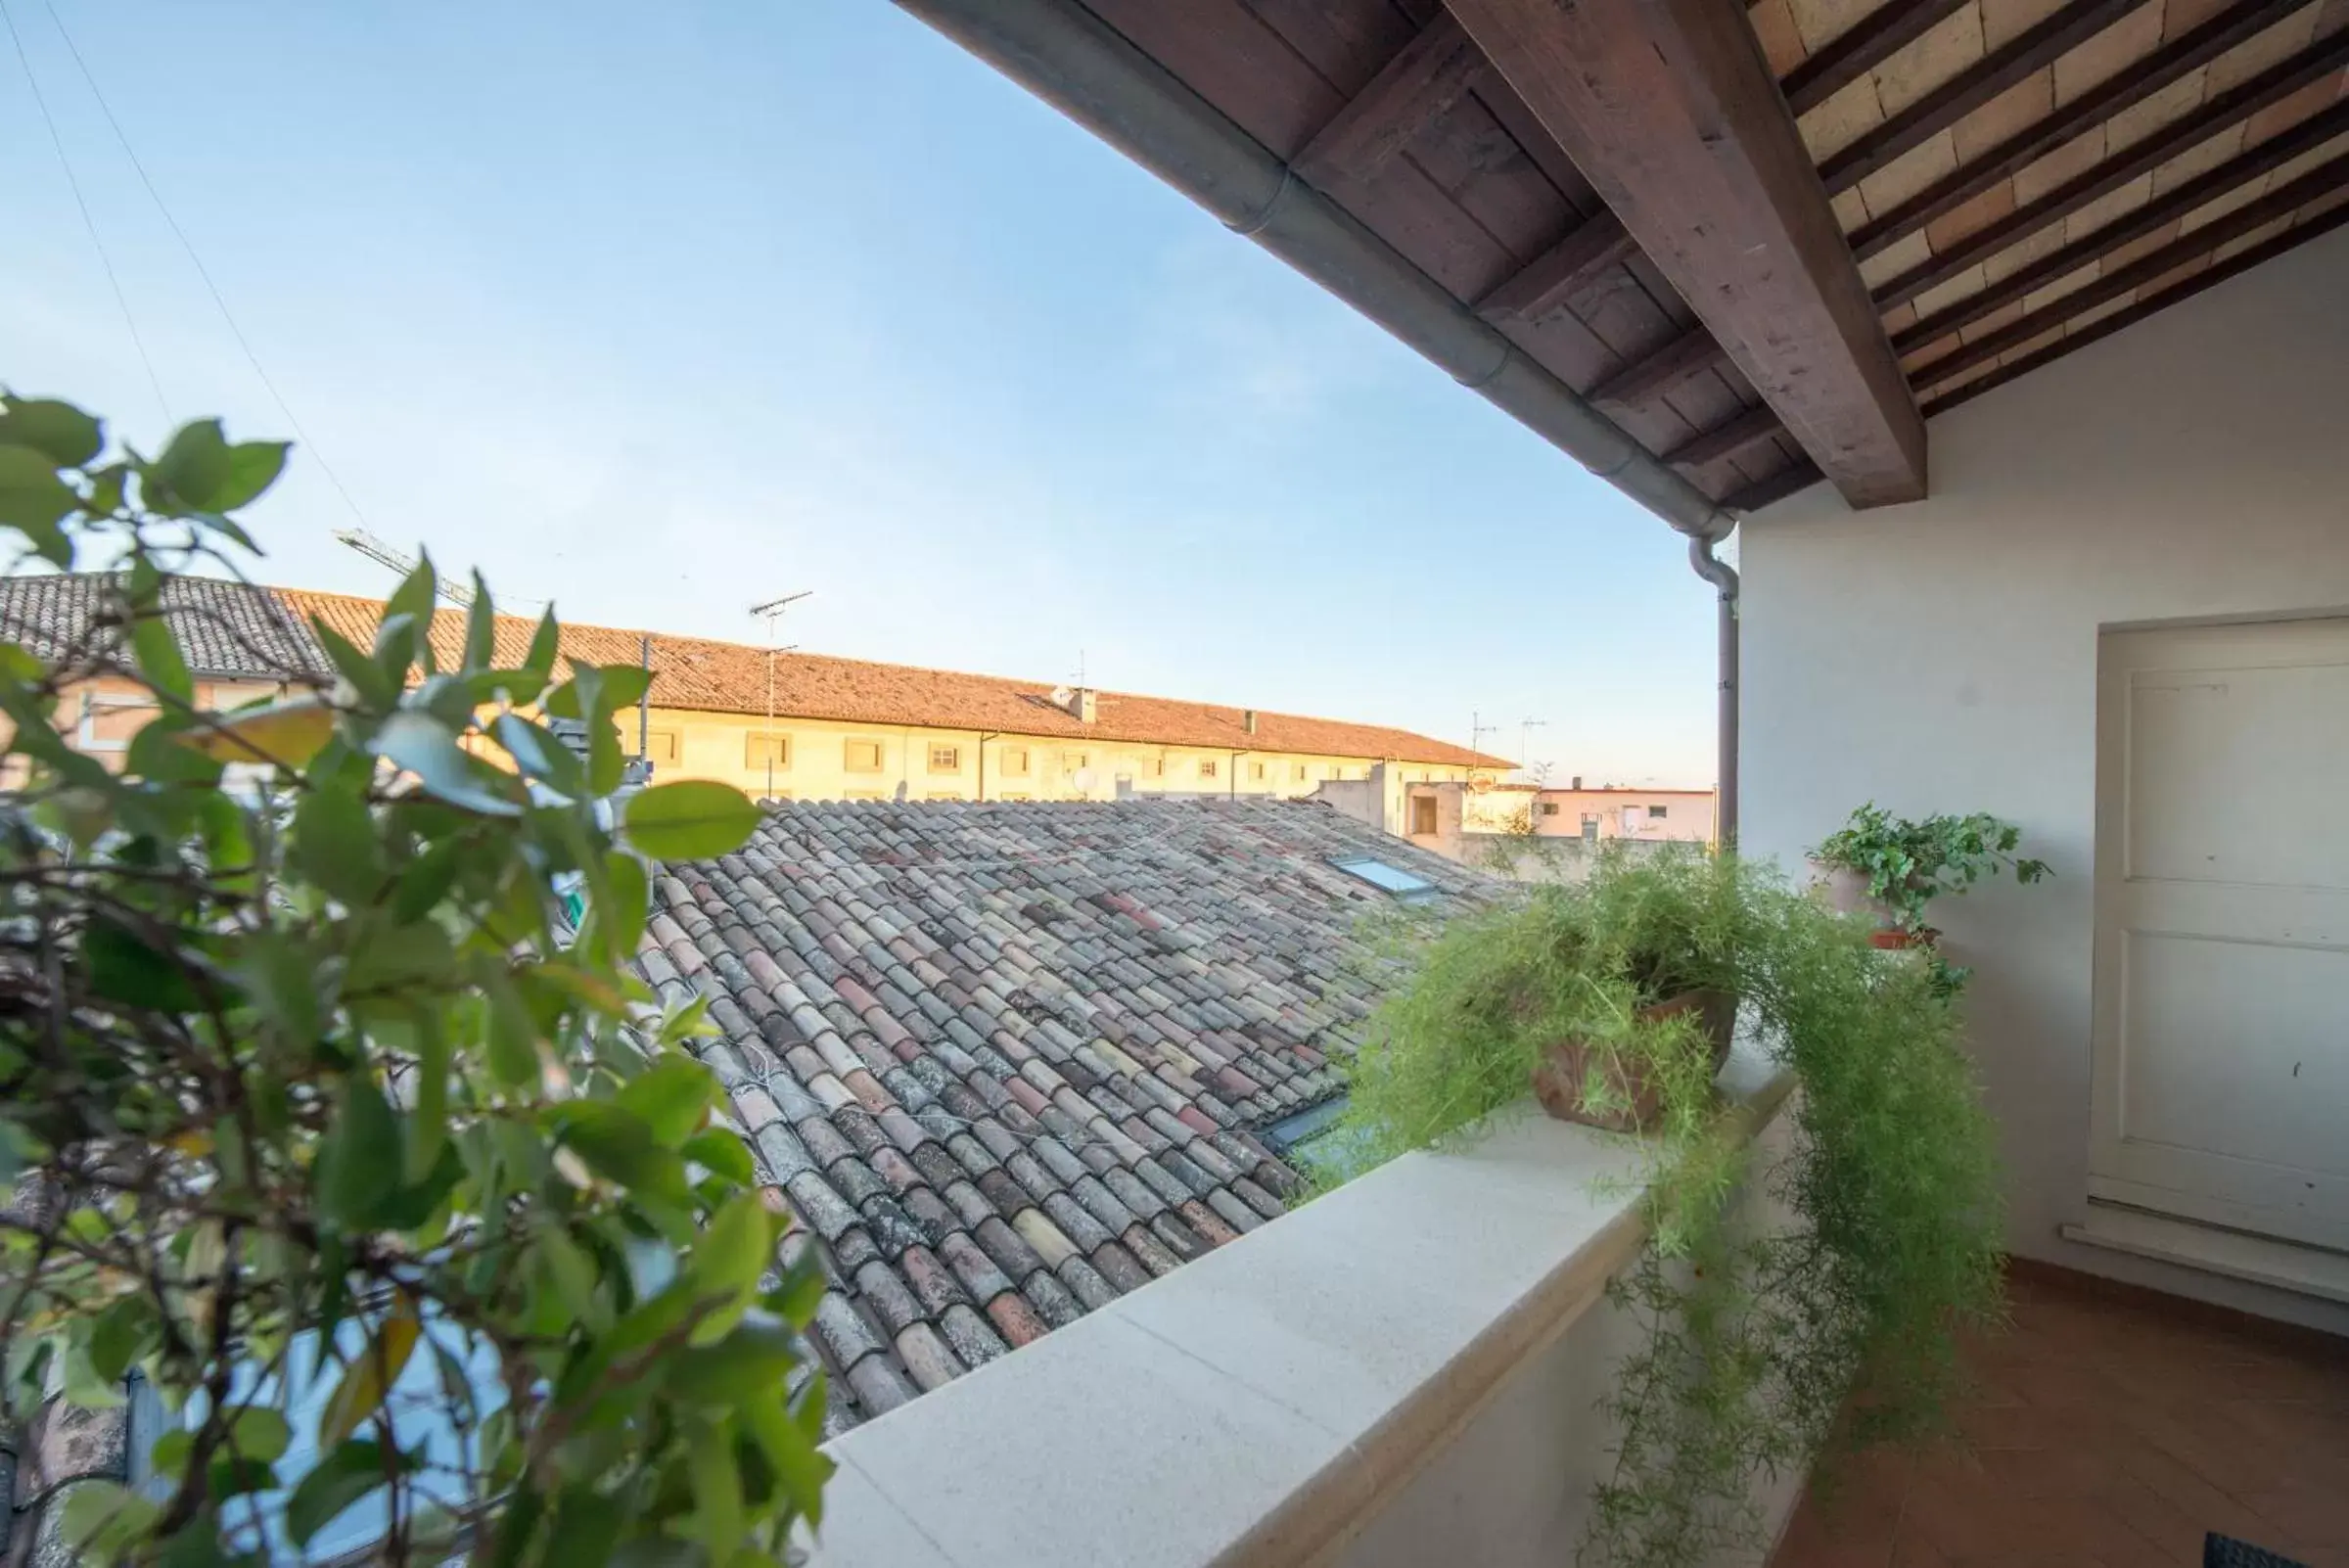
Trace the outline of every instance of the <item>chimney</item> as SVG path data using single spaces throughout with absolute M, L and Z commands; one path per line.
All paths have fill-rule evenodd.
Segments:
M 1573 775 L 1570 781 L 1570 790 L 1580 792 L 1583 788 L 1583 777 L 1579 775 Z
M 1069 710 L 1081 722 L 1089 724 L 1096 720 L 1096 692 L 1090 687 L 1078 687 L 1072 693 Z
M 1257 734 L 1259 726 L 1257 710 L 1250 709 L 1243 711 L 1242 718 L 1245 732 L 1251 735 Z

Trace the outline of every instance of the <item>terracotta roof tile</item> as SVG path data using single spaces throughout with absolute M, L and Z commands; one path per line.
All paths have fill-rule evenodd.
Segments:
M 708 958 L 685 982 L 708 995 L 720 1036 L 696 1044 L 725 1081 L 763 1169 L 813 1238 L 832 1281 L 812 1336 L 837 1376 L 833 1427 L 853 1424 L 1077 1317 L 1274 1217 L 1304 1186 L 1256 1132 L 1263 1121 L 1337 1092 L 1337 1074 L 1303 1066 L 1298 1047 L 1343 1062 L 1377 997 L 1359 970 L 1364 915 L 1390 906 L 1387 896 L 1329 865 L 1332 856 L 1369 853 L 1427 878 L 1447 899 L 1482 899 L 1492 883 L 1313 805 L 1260 801 L 1104 804 L 783 806 L 738 853 L 658 874 L 647 951 L 683 975 L 676 950 Z

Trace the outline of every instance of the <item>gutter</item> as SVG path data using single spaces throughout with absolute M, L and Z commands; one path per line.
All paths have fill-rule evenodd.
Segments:
M 1334 294 L 1691 540 L 1692 565 L 1723 593 L 1721 772 L 1726 844 L 1733 829 L 1736 717 L 1735 574 L 1711 556 L 1710 545 L 1732 531 L 1736 520 L 1381 239 L 1314 189 L 1292 167 L 1076 0 L 895 0 L 900 6 L 1131 158 L 1246 237 Z

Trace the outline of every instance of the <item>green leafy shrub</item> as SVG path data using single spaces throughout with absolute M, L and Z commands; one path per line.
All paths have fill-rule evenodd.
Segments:
M 1899 927 L 1916 937 L 1926 933 L 1925 908 L 1932 899 L 1947 894 L 1960 894 L 1981 878 L 2007 868 L 2020 884 L 2034 883 L 2050 874 L 2045 861 L 2013 854 L 2020 842 L 2020 829 L 1990 814 L 1938 815 L 1919 820 L 1898 818 L 1869 803 L 1854 810 L 1846 825 L 1821 843 L 1813 854 L 1820 864 L 1864 876 L 1868 897 L 1882 904 Z
M 1651 1338 L 1621 1369 L 1607 1407 L 1621 1425 L 1615 1473 L 1598 1494 L 1584 1559 L 1625 1568 L 1685 1568 L 1718 1549 L 1760 1545 L 1755 1486 L 1841 1445 L 1916 1437 L 1937 1427 L 1958 1385 L 1957 1334 L 2000 1316 L 2001 1204 L 1994 1139 L 1949 1001 L 1929 965 L 1871 950 L 1866 926 L 1800 894 L 1771 868 L 1675 847 L 1660 854 L 1603 853 L 1587 883 L 1532 888 L 1510 904 L 1465 915 L 1419 941 L 1417 976 L 1375 1016 L 1353 1072 L 1346 1134 L 1382 1157 L 1472 1131 L 1497 1109 L 1526 1097 L 1529 1076 L 1553 1041 L 1571 1035 L 1594 1040 L 1612 1070 L 1631 1064 L 1663 1088 L 1643 1186 L 1649 1245 L 1613 1293 L 1654 1326 Z M 1771 1178 L 1794 1222 L 1774 1234 L 1749 1234 L 1732 1211 L 1751 1157 L 1716 1089 L 1712 1041 L 1682 1020 L 1640 1021 L 1639 1006 L 1690 989 L 1724 991 L 1741 998 L 1743 1026 L 1796 1078 L 1791 1151 Z
M 0 1212 L 0 1398 L 19 1424 L 56 1394 L 84 1407 L 119 1404 L 125 1374 L 141 1373 L 174 1415 L 152 1453 L 152 1488 L 72 1487 L 63 1532 L 86 1561 L 191 1564 L 295 1560 L 329 1522 L 367 1527 L 367 1561 L 523 1564 L 774 1562 L 795 1519 L 815 1517 L 828 1465 L 815 1449 L 824 1398 L 798 1337 L 822 1286 L 809 1259 L 777 1267 L 783 1220 L 761 1201 L 747 1146 L 715 1118 L 721 1086 L 681 1045 L 705 1029 L 697 1002 L 663 1015 L 626 966 L 648 916 L 648 856 L 724 853 L 746 839 L 756 808 L 716 784 L 663 785 L 611 803 L 622 766 L 612 714 L 639 696 L 644 670 L 560 664 L 551 610 L 517 666 L 495 662 L 491 597 L 478 579 L 459 659 L 436 659 L 430 563 L 400 585 L 368 648 L 314 627 L 341 678 L 254 709 L 203 712 L 179 632 L 198 609 L 164 607 L 172 575 L 253 551 L 232 514 L 276 479 L 284 445 L 229 442 L 212 420 L 182 427 L 159 456 L 108 455 L 99 422 L 63 402 L 0 400 L 0 529 L 53 565 L 117 564 L 96 621 L 63 652 L 0 643 L 10 790 L 0 803 L 0 1158 L 18 1200 Z M 60 726 L 75 693 L 102 679 L 154 705 L 114 771 L 69 746 Z M 583 721 L 585 755 L 567 749 L 534 714 Z

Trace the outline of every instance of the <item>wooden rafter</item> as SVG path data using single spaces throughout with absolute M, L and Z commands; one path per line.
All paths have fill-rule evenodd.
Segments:
M 1733 512 L 1748 513 L 1765 507 L 1819 483 L 1823 477 L 1813 463 L 1804 458 L 1726 497 L 1722 504 Z
M 1980 320 L 2096 260 L 2182 218 L 2234 189 L 2349 131 L 2349 102 L 2337 105 L 2178 187 L 2108 225 L 2025 265 L 1995 284 L 1912 325 L 1893 338 L 1895 349 L 1905 354 Z
M 2349 63 L 2349 31 L 2272 68 L 2205 103 L 2199 109 L 2131 146 L 2118 157 L 2107 159 L 1882 285 L 1874 294 L 1877 304 L 1886 310 L 1953 279 L 1979 262 L 2117 189 L 2249 115 L 2286 98 Z
M 1358 93 L 1324 124 L 1291 161 L 1298 174 L 1316 187 L 1369 179 L 1416 134 L 1470 90 L 1485 61 L 1449 12 L 1441 11 Z
M 1972 0 L 1895 0 L 1867 16 L 1794 68 L 1780 82 L 1790 107 L 1797 115 L 1807 113 L 1962 8 Z
M 1461 23 L 1768 403 L 1769 408 L 1855 507 L 1912 500 L 1925 493 L 1926 466 L 1922 421 L 1782 96 L 1743 14 L 1713 0 L 1449 0 Z
M 1830 194 L 1842 192 L 1942 131 L 2102 30 L 2146 0 L 2074 0 L 1822 162 L 1819 171 Z
M 2004 328 L 1989 333 L 1919 369 L 1918 380 L 1934 387 L 1995 358 L 2101 304 L 2160 279 L 2182 266 L 2206 256 L 2229 242 L 2254 232 L 2349 184 L 2349 154 L 2345 154 L 2139 259 L 2088 283 Z
M 1698 325 L 1642 358 L 1634 361 L 1591 390 L 1588 398 L 1607 412 L 1618 412 L 1642 405 L 1690 379 L 1727 362 L 1727 355 L 1704 327 Z
M 2260 265 L 2349 222 L 2349 204 L 2334 208 L 2213 265 L 2060 340 L 1928 400 L 1924 410 L 1930 417 L 2032 372 L 2094 342 L 2116 333 L 2207 289 Z M 1745 504 L 1741 496 L 1724 504 Z
M 1768 405 L 1758 405 L 1708 431 L 1700 434 L 1664 453 L 1664 461 L 1687 471 L 1699 470 L 1727 458 L 1732 457 L 1773 438 L 1785 428 Z
M 2033 161 L 2106 121 L 2315 0 L 2239 0 L 2234 5 L 2169 42 L 2130 68 L 2023 129 L 1897 207 L 1862 225 L 1851 236 L 1856 255 L 1865 259 L 2018 172 Z
M 1540 256 L 1487 294 L 1476 303 L 1477 312 L 1489 321 L 1508 318 L 1537 319 L 1556 309 L 1590 285 L 1602 274 L 1637 254 L 1637 244 L 1613 213 L 1603 210 L 1587 219 Z

